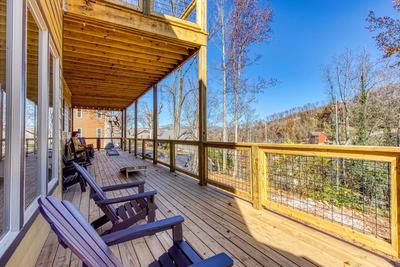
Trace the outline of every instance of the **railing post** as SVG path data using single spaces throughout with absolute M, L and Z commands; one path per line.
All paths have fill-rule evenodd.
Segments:
M 131 153 L 131 139 L 128 139 L 128 149 L 130 155 Z
M 157 148 L 158 130 L 158 96 L 157 85 L 153 85 L 153 164 L 157 164 Z
M 171 141 L 170 142 L 170 170 L 171 172 L 175 172 L 176 161 L 175 156 L 175 143 Z
M 145 157 L 145 153 L 146 155 L 145 151 L 146 147 L 146 143 L 144 139 L 142 141 L 142 158 L 144 161 Z
M 392 168 L 391 172 L 393 177 L 392 178 L 392 187 L 391 191 L 394 196 L 392 196 L 392 200 L 391 215 L 392 219 L 391 226 L 392 231 L 391 235 L 392 241 L 392 246 L 395 251 L 396 256 L 400 259 L 400 155 L 395 158 L 397 159 L 392 162 Z
M 143 12 L 143 14 L 147 16 L 151 15 L 151 14 L 153 10 L 153 0 L 141 0 L 141 5 Z
M 138 110 L 138 100 L 136 100 L 135 103 L 134 108 L 135 112 L 134 117 L 134 139 L 134 156 L 137 157 L 137 147 L 138 131 L 138 125 L 137 120 L 138 114 L 137 116 Z
M 98 152 L 100 149 L 100 139 L 98 136 L 96 139 L 96 145 Z
M 252 201 L 253 207 L 257 209 L 261 209 L 264 196 L 264 184 L 263 179 L 264 181 L 263 172 L 264 166 L 263 159 L 264 159 L 263 155 L 258 146 L 252 144 L 251 149 L 251 171 L 252 193 Z

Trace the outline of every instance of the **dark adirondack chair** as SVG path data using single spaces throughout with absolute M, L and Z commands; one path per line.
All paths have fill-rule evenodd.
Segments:
M 63 191 L 64 191 L 69 187 L 77 183 L 79 183 L 81 188 L 81 191 L 84 192 L 86 191 L 86 182 L 83 178 L 77 171 L 75 167 L 75 166 L 71 163 L 76 162 L 80 165 L 86 168 L 88 164 L 84 161 L 75 161 L 74 159 L 70 160 L 69 161 L 65 155 L 63 155 L 62 158 L 63 164 L 64 166 L 62 170 L 63 181 L 62 184 Z
M 118 156 L 120 155 L 118 151 L 115 148 L 114 144 L 113 143 L 109 143 L 105 146 L 106 154 L 109 156 Z
M 73 163 L 79 174 L 84 178 L 91 188 L 91 197 L 104 213 L 104 215 L 92 222 L 92 226 L 96 229 L 108 222 L 111 221 L 112 225 L 111 229 L 103 233 L 104 234 L 124 229 L 131 226 L 139 221 L 145 219 L 147 216 L 147 222 L 153 222 L 155 218 L 155 212 L 157 208 L 155 201 L 155 196 L 157 192 L 155 191 L 144 192 L 144 181 L 140 181 L 103 187 L 99 186 L 91 175 L 87 170 L 75 163 Z M 124 189 L 133 188 L 138 187 L 138 194 L 131 195 L 109 199 L 106 195 L 106 192 Z M 124 203 L 116 208 L 113 204 L 121 204 L 119 203 Z
M 86 139 L 83 137 L 79 137 L 78 139 L 82 145 L 84 145 L 87 149 L 88 155 L 92 158 L 94 158 L 94 152 L 95 154 L 94 145 L 92 144 L 88 144 L 86 143 Z
M 85 162 L 89 165 L 91 165 L 91 163 L 89 155 L 87 149 L 81 150 L 82 151 L 78 151 L 75 149 L 75 145 L 72 139 L 72 137 L 68 142 L 68 148 L 72 157 L 73 160 L 76 161 L 80 161 Z
M 184 220 L 182 216 L 177 216 L 154 222 L 143 225 L 132 226 L 126 229 L 111 233 L 103 236 L 99 236 L 86 220 L 77 208 L 71 203 L 67 201 L 61 201 L 52 196 L 47 197 L 42 197 L 38 200 L 40 212 L 56 234 L 60 243 L 63 247 L 68 248 L 83 262 L 83 266 L 98 267 L 118 267 L 123 265 L 112 252 L 108 246 L 118 244 L 146 236 L 150 236 L 163 231 L 172 230 L 173 246 L 156 261 L 150 264 L 150 266 L 166 266 L 170 267 L 174 266 L 209 267 L 227 267 L 233 265 L 233 260 L 224 253 L 219 254 L 204 260 L 195 251 L 187 242 L 183 240 L 182 228 L 182 224 Z

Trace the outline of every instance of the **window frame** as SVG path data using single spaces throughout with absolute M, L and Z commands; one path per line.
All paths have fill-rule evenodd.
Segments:
M 60 143 L 61 139 L 60 132 L 60 118 L 61 100 L 60 76 L 60 56 L 58 52 L 54 41 L 50 35 L 49 42 L 49 56 L 53 58 L 53 83 L 52 87 L 53 91 L 53 149 L 52 159 L 53 161 L 52 176 L 48 183 L 47 188 L 47 193 L 53 190 L 58 184 L 59 165 Z M 49 64 L 48 69 L 52 66 Z M 50 71 L 48 72 L 50 76 Z M 46 151 L 48 152 L 48 148 Z M 48 159 L 48 155 L 46 158 Z
M 102 136 L 102 128 L 96 128 L 96 138 L 101 138 Z
M 76 128 L 76 131 L 80 133 L 78 134 L 82 135 L 80 136 L 83 137 L 83 128 Z
M 25 210 L 23 218 L 23 222 L 25 225 L 38 209 L 38 205 L 37 200 L 40 196 L 47 195 L 47 149 L 48 127 L 48 96 L 49 82 L 48 78 L 49 52 L 49 32 L 45 21 L 37 2 L 33 0 L 28 0 L 26 9 L 24 10 L 26 14 L 30 12 L 34 19 L 39 29 L 39 48 L 38 54 L 39 59 L 38 66 L 39 64 L 38 75 L 38 91 L 39 96 L 38 101 L 38 145 L 39 165 L 38 169 L 39 173 L 39 181 L 40 190 L 39 194 Z M 23 200 L 22 207 L 25 208 L 25 166 L 22 174 Z M 28 53 L 26 47 L 23 53 Z M 27 14 L 24 22 L 27 23 Z M 25 87 L 25 95 L 26 93 L 26 85 Z M 27 64 L 26 59 L 24 64 Z M 26 133 L 23 130 L 23 135 Z M 27 28 L 23 30 L 26 32 Z M 25 160 L 23 165 L 26 164 Z M 25 34 L 25 40 L 27 37 Z M 25 70 L 25 76 L 26 74 L 26 68 Z M 25 150 L 23 154 L 25 156 Z
M 5 218 L 8 222 L 8 230 L 0 238 L 0 265 L 5 264 L 30 227 L 37 217 L 38 213 L 38 205 L 36 200 L 25 210 L 25 194 L 24 190 L 25 178 L 25 169 L 22 167 L 25 163 L 25 111 L 27 67 L 27 13 L 29 9 L 39 29 L 39 46 L 38 87 L 39 99 L 44 105 L 40 104 L 38 111 L 39 120 L 38 124 L 39 152 L 43 155 L 39 155 L 40 193 L 38 197 L 52 193 L 58 184 L 58 179 L 55 179 L 55 184 L 51 186 L 47 183 L 47 175 L 43 177 L 43 171 L 47 171 L 47 161 L 43 160 L 43 156 L 47 157 L 48 103 L 48 68 L 49 61 L 48 56 L 51 43 L 49 30 L 36 0 L 6 0 L 6 42 L 7 46 L 6 59 L 6 85 L 7 95 L 6 100 L 5 159 L 4 188 L 6 213 Z M 54 105 L 55 109 L 54 114 L 59 118 L 60 110 L 59 103 L 60 95 Z M 60 78 L 53 80 L 58 83 L 56 93 L 60 94 L 61 85 Z M 60 123 L 56 118 L 55 132 L 59 133 Z M 60 61 L 53 66 L 59 66 L 55 75 L 60 75 Z M 60 58 L 53 41 L 53 52 Z M 54 166 L 59 171 L 59 161 Z M 56 157 L 60 157 L 59 153 L 55 153 Z M 61 143 L 55 142 L 56 147 Z
M 81 119 L 83 118 L 83 114 L 82 109 L 77 109 L 76 114 L 76 118 Z

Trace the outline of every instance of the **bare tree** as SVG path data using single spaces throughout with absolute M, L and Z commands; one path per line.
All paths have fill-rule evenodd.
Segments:
M 366 18 L 369 23 L 368 29 L 372 32 L 380 31 L 380 33 L 374 37 L 376 41 L 379 48 L 385 53 L 384 57 L 389 58 L 393 56 L 397 58 L 395 65 L 400 66 L 400 20 L 386 16 L 384 17 L 377 17 L 373 11 L 370 11 L 369 16 Z M 392 0 L 394 9 L 400 14 L 400 0 Z
M 270 23 L 272 19 L 272 9 L 268 7 L 263 8 L 259 7 L 257 0 L 234 0 L 232 9 L 229 20 L 228 60 L 229 75 L 233 97 L 234 142 L 237 142 L 239 137 L 239 124 L 240 116 L 248 104 L 255 100 L 255 96 L 261 89 L 265 88 L 266 82 L 260 79 L 257 83 L 251 84 L 243 76 L 244 69 L 256 61 L 258 57 L 251 58 L 249 54 L 249 50 L 252 45 L 261 43 L 270 39 L 271 32 Z

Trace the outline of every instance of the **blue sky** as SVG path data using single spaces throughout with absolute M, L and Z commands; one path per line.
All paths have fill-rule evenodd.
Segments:
M 381 57 L 382 53 L 377 48 L 373 36 L 366 28 L 367 24 L 366 18 L 370 10 L 375 11 L 378 16 L 385 16 L 400 17 L 393 9 L 391 0 L 269 0 L 274 13 L 272 28 L 273 32 L 271 41 L 252 47 L 251 52 L 262 56 L 260 60 L 246 71 L 250 79 L 255 79 L 260 76 L 267 79 L 272 78 L 279 80 L 279 85 L 267 89 L 257 97 L 257 101 L 253 105 L 259 118 L 265 118 L 266 116 L 310 103 L 323 102 L 327 101 L 326 87 L 322 77 L 322 67 L 330 62 L 334 55 L 342 53 L 346 48 L 356 49 L 365 49 L 375 58 Z M 208 48 L 208 90 L 218 94 L 222 89 L 220 83 L 221 73 L 215 68 L 220 62 L 220 49 L 215 45 L 215 41 L 210 41 Z M 163 110 L 159 117 L 160 125 L 170 124 L 172 120 L 168 102 L 160 95 L 160 100 L 164 102 Z M 140 99 L 139 103 L 147 102 L 151 105 L 153 93 L 149 92 Z M 161 83 L 169 82 L 169 77 Z M 209 16 L 212 16 L 212 10 L 209 10 Z M 266 2 L 261 0 L 261 4 Z
M 311 103 L 326 101 L 327 97 L 325 85 L 323 81 L 321 72 L 322 66 L 329 63 L 333 55 L 343 52 L 345 48 L 360 49 L 366 49 L 374 57 L 380 57 L 381 53 L 377 48 L 370 32 L 365 28 L 367 25 L 366 18 L 370 10 L 374 10 L 378 16 L 385 15 L 398 17 L 393 8 L 390 0 L 269 0 L 274 12 L 274 17 L 272 25 L 273 32 L 272 41 L 252 48 L 252 52 L 262 55 L 260 61 L 247 72 L 254 77 L 261 76 L 267 78 L 277 78 L 280 83 L 276 87 L 270 88 L 261 94 L 254 105 L 260 118 L 298 106 Z M 217 48 L 212 43 L 209 47 L 209 69 L 215 62 L 214 58 L 219 57 Z M 209 76 L 209 85 L 213 85 L 212 76 L 212 70 Z

